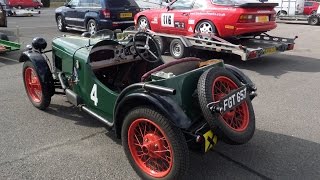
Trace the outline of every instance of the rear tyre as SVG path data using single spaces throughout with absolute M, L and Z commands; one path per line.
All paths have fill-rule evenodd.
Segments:
M 180 59 L 188 56 L 189 54 L 188 48 L 186 48 L 180 39 L 173 39 L 170 44 L 170 53 L 172 57 L 176 59 Z
M 216 28 L 212 22 L 207 20 L 206 20 L 199 22 L 196 27 L 195 30 L 196 32 L 205 33 L 212 33 L 216 34 L 217 33 Z
M 36 69 L 31 61 L 26 61 L 23 66 L 23 78 L 26 91 L 27 94 L 32 104 L 37 108 L 41 110 L 42 110 L 46 109 L 49 105 L 51 101 L 51 93 L 50 95 L 51 90 L 49 85 L 49 81 L 47 82 L 43 82 L 39 76 Z M 52 73 L 48 72 L 45 72 L 47 78 L 50 78 L 48 77 Z
M 96 21 L 92 19 L 90 19 L 87 24 L 87 31 L 92 35 L 96 33 L 98 29 L 97 26 Z
M 138 27 L 142 29 L 151 29 L 150 26 L 148 19 L 144 16 L 143 16 L 139 18 L 138 21 Z
M 215 67 L 217 68 L 212 68 L 204 72 L 201 76 L 198 82 L 198 96 L 201 108 L 204 116 L 208 123 L 212 129 L 218 129 L 219 134 L 226 143 L 233 144 L 243 144 L 249 141 L 252 137 L 254 133 L 255 129 L 255 117 L 251 101 L 247 98 L 248 99 L 234 109 L 229 111 L 222 115 L 218 113 L 213 113 L 207 108 L 207 104 L 218 101 L 228 94 L 233 90 L 238 88 L 242 86 L 241 82 L 231 73 L 225 69 L 220 67 Z
M 311 25 L 318 25 L 319 23 L 319 17 L 315 15 L 311 15 L 308 20 L 308 23 Z
M 66 31 L 66 26 L 63 19 L 61 15 L 58 15 L 56 20 L 57 22 L 57 26 L 59 31 L 64 32 Z
M 189 154 L 186 141 L 181 130 L 175 126 L 165 117 L 161 113 L 147 107 L 140 107 L 131 111 L 125 118 L 122 127 L 122 142 L 125 153 L 131 165 L 138 175 L 143 179 L 181 179 L 185 174 L 189 161 Z
M 160 53 L 163 54 L 164 54 L 168 47 L 167 48 L 168 44 L 165 38 L 158 36 L 154 36 L 154 39 L 158 42 L 159 46 Z

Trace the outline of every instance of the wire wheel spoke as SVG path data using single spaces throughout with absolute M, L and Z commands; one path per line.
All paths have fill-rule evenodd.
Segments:
M 134 159 L 139 167 L 144 171 L 150 175 L 156 177 L 161 177 L 165 174 L 169 173 L 173 163 L 172 158 L 172 150 L 167 141 L 167 140 L 159 126 L 155 124 L 151 121 L 146 119 L 141 118 L 141 119 L 136 120 L 130 125 L 128 135 L 128 142 L 131 154 Z

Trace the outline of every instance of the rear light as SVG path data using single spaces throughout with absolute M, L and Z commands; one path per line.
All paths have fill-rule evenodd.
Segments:
M 294 44 L 289 44 L 287 48 L 287 50 L 293 50 L 294 48 Z
M 243 15 L 240 15 L 238 22 L 241 23 L 246 23 L 255 22 L 255 15 L 241 14 Z
M 251 51 L 248 56 L 248 59 L 253 59 L 257 57 L 258 55 L 259 54 L 255 51 Z
M 101 10 L 101 14 L 106 18 L 110 18 L 111 16 L 111 14 L 109 10 L 105 9 L 103 10 Z
M 275 21 L 276 19 L 276 14 L 271 14 L 270 17 L 270 21 Z

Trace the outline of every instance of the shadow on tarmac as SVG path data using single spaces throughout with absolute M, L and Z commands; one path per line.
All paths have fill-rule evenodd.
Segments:
M 194 151 L 190 151 L 190 162 L 189 173 L 187 179 L 229 179 L 280 179 L 285 178 L 292 179 L 313 178 L 320 177 L 320 154 L 320 144 L 290 136 L 260 130 L 256 130 L 253 139 L 246 144 L 235 146 L 229 145 L 219 141 L 214 150 L 205 154 L 201 154 Z M 78 125 L 92 127 L 104 127 L 104 124 L 76 108 L 72 106 L 64 106 L 55 104 L 51 104 L 46 112 L 55 116 L 61 117 L 65 119 L 74 121 Z M 121 140 L 117 139 L 113 130 L 108 131 L 106 127 L 106 136 L 121 146 Z
M 188 179 L 241 179 L 305 179 L 318 179 L 320 175 L 319 167 L 320 169 L 320 144 L 294 137 L 260 130 L 256 130 L 255 134 L 252 140 L 246 144 L 237 146 L 232 146 L 219 142 L 214 151 L 203 155 L 192 153 L 191 158 L 190 174 Z

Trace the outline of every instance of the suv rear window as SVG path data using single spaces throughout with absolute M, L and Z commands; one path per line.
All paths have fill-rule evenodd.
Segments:
M 127 7 L 138 7 L 137 2 L 136 4 L 135 0 L 107 0 L 107 4 L 110 8 Z

